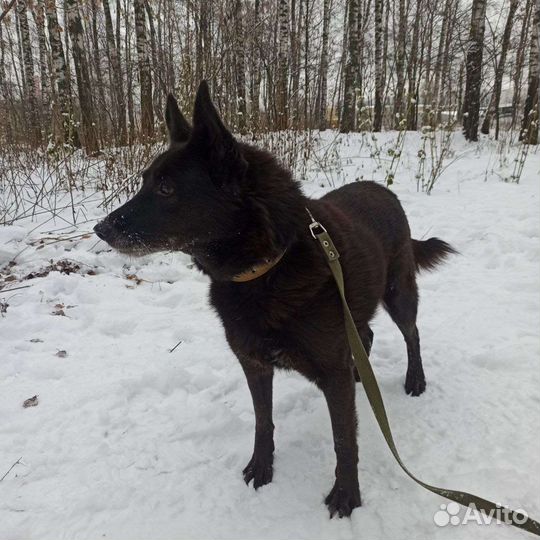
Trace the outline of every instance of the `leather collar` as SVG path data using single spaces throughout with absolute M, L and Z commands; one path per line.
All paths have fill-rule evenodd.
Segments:
M 279 263 L 285 253 L 284 251 L 276 257 L 272 259 L 266 259 L 263 263 L 255 265 L 247 270 L 236 275 L 232 277 L 232 282 L 246 282 L 254 280 L 264 275 Z

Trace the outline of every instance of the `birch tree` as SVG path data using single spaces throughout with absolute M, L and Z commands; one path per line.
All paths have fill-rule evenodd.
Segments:
M 433 121 L 438 121 L 440 114 L 440 110 L 441 104 L 439 100 L 444 58 L 444 52 L 445 42 L 448 31 L 448 27 L 450 23 L 449 18 L 452 2 L 454 0 L 446 0 L 441 22 L 441 28 L 439 33 L 439 37 L 433 73 L 434 76 L 433 85 L 430 85 L 430 93 L 428 99 L 430 107 L 430 112 L 435 113 L 431 115 Z
M 235 61 L 234 67 L 236 88 L 237 114 L 237 128 L 240 133 L 244 133 L 246 128 L 247 113 L 246 98 L 246 89 L 245 70 L 246 72 L 244 49 L 245 43 L 242 4 L 241 0 L 235 0 L 234 5 L 235 51 L 234 57 Z
M 539 95 L 539 67 L 540 63 L 539 46 L 540 6 L 540 2 L 537 0 L 534 12 L 529 59 L 529 65 L 528 88 L 521 127 L 520 140 L 527 144 L 537 145 L 539 132 L 539 114 L 540 110 Z
M 43 0 L 35 0 L 31 8 L 38 36 L 39 59 L 41 90 L 41 99 L 42 103 L 48 103 L 50 98 L 50 79 L 49 75 L 50 71 L 50 66 L 47 48 L 47 42 L 45 28 L 45 18 Z
M 421 19 L 421 14 L 424 7 L 422 0 L 416 0 L 416 8 L 415 17 L 413 25 L 413 32 L 411 40 L 411 47 L 407 69 L 408 88 L 407 107 L 406 114 L 408 130 L 416 130 L 417 126 L 418 94 L 417 89 L 418 84 L 417 79 L 418 67 L 420 63 L 419 54 L 419 38 Z
M 526 0 L 525 6 L 523 11 L 520 35 L 515 55 L 515 62 L 513 76 L 512 121 L 511 127 L 513 130 L 518 118 L 518 112 L 520 100 L 523 68 L 527 50 L 528 33 L 530 32 L 531 14 L 535 0 Z
M 400 129 L 400 123 L 403 117 L 403 106 L 405 91 L 405 66 L 406 44 L 407 20 L 407 11 L 406 0 L 399 0 L 398 29 L 397 34 L 395 68 L 396 80 L 396 84 L 394 102 L 394 116 L 396 129 Z
M 135 16 L 135 28 L 140 85 L 141 123 L 141 132 L 142 136 L 149 139 L 153 137 L 154 131 L 154 119 L 152 89 L 152 79 L 150 67 L 150 46 L 147 38 L 145 12 L 144 0 L 134 0 L 133 4 Z
M 84 31 L 77 0 L 66 0 L 66 16 L 76 77 L 79 102 L 82 133 L 82 142 L 85 148 L 88 153 L 93 153 L 99 149 L 99 144 L 93 116 L 94 110 L 91 89 L 89 70 L 85 52 Z
M 328 53 L 329 31 L 331 8 L 331 4 L 330 0 L 324 0 L 323 5 L 323 20 L 321 44 L 321 51 L 318 75 L 316 104 L 315 107 L 315 125 L 320 130 L 325 130 L 327 127 L 327 103 L 328 81 Z
M 341 111 L 340 124 L 339 128 L 341 133 L 347 133 L 355 130 L 356 124 L 356 105 L 359 81 L 358 29 L 359 11 L 359 0 L 347 0 L 347 42 L 345 54 L 346 58 L 344 70 L 344 78 L 343 103 Z
M 261 74 L 260 50 L 261 44 L 259 37 L 261 31 L 260 8 L 260 0 L 255 0 L 253 10 L 253 27 L 254 31 L 250 33 L 252 35 L 251 46 L 251 52 L 252 74 L 250 88 L 251 120 L 254 127 L 258 127 L 260 120 L 260 96 Z
M 374 51 L 375 85 L 374 107 L 373 120 L 373 124 L 372 128 L 374 132 L 381 132 L 383 113 L 383 95 L 385 80 L 385 72 L 383 62 L 383 18 L 384 0 L 375 0 L 375 38 Z
M 288 125 L 288 114 L 289 110 L 288 101 L 288 85 L 289 63 L 289 48 L 290 44 L 289 23 L 289 5 L 288 0 L 279 0 L 278 11 L 279 40 L 278 51 L 277 97 L 276 102 L 276 111 L 277 115 L 276 122 L 277 129 L 286 129 Z
M 310 68 L 310 36 L 311 12 L 312 7 L 309 0 L 305 0 L 305 8 L 303 29 L 304 31 L 304 94 L 303 121 L 303 126 L 308 129 L 311 128 L 311 109 L 309 105 L 311 97 L 310 88 L 311 81 Z
M 4 40 L 2 20 L 8 15 L 9 11 L 15 4 L 16 0 L 12 0 L 5 8 L 0 14 L 0 96 L 7 100 L 8 96 L 7 82 L 6 69 L 6 48 Z
M 448 17 L 444 42 L 444 47 L 442 55 L 442 63 L 440 67 L 441 71 L 441 80 L 436 99 L 436 107 L 437 111 L 436 118 L 437 123 L 440 123 L 442 119 L 442 108 L 446 105 L 449 111 L 453 108 L 449 100 L 451 99 L 451 93 L 450 89 L 452 81 L 451 73 L 452 55 L 451 49 L 454 43 L 458 40 L 454 32 L 457 24 L 459 0 L 450 0 L 449 6 Z M 460 75 L 458 84 L 461 92 L 462 78 Z M 460 70 L 463 68 L 460 65 Z
M 53 97 L 52 109 L 53 129 L 53 134 L 57 142 L 64 142 L 70 140 L 70 133 L 71 125 L 70 118 L 71 114 L 70 101 L 70 88 L 65 57 L 61 37 L 61 31 L 58 19 L 55 0 L 45 0 L 45 10 L 51 55 L 52 62 L 51 77 L 51 90 Z
M 6 60 L 4 40 L 3 32 L 2 17 L 0 19 L 0 97 L 7 101 L 9 97 L 9 95 L 6 72 Z M 12 140 L 12 118 L 7 114 L 4 124 L 5 135 L 8 140 Z M 0 14 L 6 16 L 7 12 Z
M 471 17 L 470 30 L 465 63 L 466 67 L 466 75 L 465 90 L 463 102 L 463 131 L 466 139 L 470 141 L 478 141 L 478 131 L 480 107 L 480 97 L 482 78 L 482 64 L 484 44 L 485 17 L 486 11 L 486 0 L 473 0 Z
M 108 108 L 107 97 L 105 94 L 104 70 L 103 69 L 101 43 L 98 26 L 98 19 L 101 15 L 101 11 L 97 0 L 90 0 L 89 11 L 90 9 L 90 19 L 89 23 L 90 28 L 89 45 L 91 52 L 89 55 L 91 61 L 89 63 L 94 72 L 91 75 L 93 95 L 94 93 L 93 101 L 95 105 L 94 116 L 94 121 L 96 124 L 100 139 L 108 138 Z
M 301 66 L 301 55 L 302 51 L 301 44 L 301 36 L 304 6 L 304 0 L 291 0 L 290 11 L 290 94 L 288 108 L 288 115 L 292 127 L 297 128 L 300 122 L 299 114 L 300 108 L 299 98 Z
M 125 103 L 124 96 L 120 54 L 115 39 L 111 14 L 109 0 L 103 0 L 103 5 L 105 22 L 106 44 L 106 49 L 110 67 L 110 72 L 112 84 L 111 87 L 111 97 L 113 108 L 113 117 L 116 121 L 117 128 L 115 131 L 116 140 L 119 145 L 125 144 L 127 140 L 126 118 Z M 116 16 L 119 17 L 119 12 Z
M 489 134 L 492 116 L 496 117 L 496 133 L 495 138 L 498 139 L 499 129 L 499 119 L 498 110 L 500 102 L 502 84 L 505 66 L 506 58 L 510 42 L 511 33 L 514 19 L 518 4 L 518 0 L 510 0 L 510 4 L 501 45 L 501 52 L 498 61 L 495 76 L 494 87 L 486 113 L 482 124 L 481 131 L 484 134 Z
M 22 52 L 22 60 L 24 71 L 24 96 L 28 106 L 25 108 L 27 127 L 32 136 L 36 136 L 36 92 L 34 76 L 34 66 L 27 10 L 26 0 L 17 0 L 16 6 L 20 40 L 20 45 Z

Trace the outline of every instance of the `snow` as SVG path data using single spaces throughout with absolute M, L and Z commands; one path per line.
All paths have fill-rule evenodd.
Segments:
M 135 260 L 113 252 L 91 235 L 60 242 L 52 240 L 66 222 L 24 220 L 0 229 L 0 267 L 16 257 L 11 273 L 18 278 L 0 291 L 0 302 L 10 304 L 0 320 L 0 479 L 18 459 L 22 458 L 0 483 L 0 536 L 1 540 L 78 538 L 153 539 L 191 538 L 424 539 L 520 538 L 521 532 L 505 525 L 435 525 L 433 516 L 446 501 L 414 484 L 397 466 L 381 437 L 361 386 L 357 386 L 360 455 L 359 474 L 364 507 L 355 510 L 351 519 L 329 519 L 323 500 L 333 484 L 335 461 L 329 417 L 322 393 L 295 373 L 278 373 L 274 383 L 275 467 L 273 483 L 256 491 L 244 485 L 241 472 L 252 454 L 254 419 L 250 396 L 240 367 L 226 343 L 220 322 L 207 303 L 208 280 L 193 268 L 187 255 L 166 253 Z M 421 142 L 419 134 L 407 134 L 392 188 L 399 195 L 417 239 L 438 235 L 462 252 L 436 271 L 419 276 L 421 303 L 418 323 L 428 387 L 425 395 L 412 399 L 402 391 L 407 355 L 400 333 L 382 310 L 375 319 L 372 360 L 386 404 L 396 443 L 407 466 L 422 479 L 442 487 L 465 490 L 540 517 L 540 242 L 540 153 L 531 148 L 519 184 L 500 181 L 512 171 L 518 147 L 514 145 L 499 154 L 490 140 L 471 146 L 455 135 L 446 168 L 430 196 L 417 192 L 415 175 Z M 389 161 L 384 150 L 395 145 L 396 133 L 378 135 L 378 155 L 367 137 L 357 135 L 341 139 L 324 164 L 313 164 L 304 182 L 305 193 L 315 196 L 358 177 L 383 180 Z M 53 270 L 45 277 L 21 280 L 27 274 L 45 268 L 53 259 L 75 261 L 81 269 L 68 275 Z M 85 208 L 90 221 L 62 231 L 71 236 L 88 232 L 104 211 L 91 203 Z M 38 395 L 38 406 L 23 408 L 23 400 Z M 8 288 L 30 286 L 10 293 Z

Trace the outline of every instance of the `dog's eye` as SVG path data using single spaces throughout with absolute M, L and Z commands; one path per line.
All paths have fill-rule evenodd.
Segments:
M 173 186 L 170 183 L 163 181 L 159 184 L 157 191 L 158 194 L 165 197 L 171 196 L 173 194 L 174 190 Z

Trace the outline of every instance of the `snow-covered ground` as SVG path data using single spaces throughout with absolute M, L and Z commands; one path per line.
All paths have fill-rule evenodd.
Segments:
M 0 295 L 0 303 L 9 304 L 0 318 L 0 478 L 21 458 L 0 482 L 0 539 L 171 539 L 175 538 L 330 539 L 475 539 L 524 537 L 522 532 L 504 525 L 435 525 L 434 515 L 446 501 L 416 486 L 397 466 L 379 433 L 360 384 L 357 388 L 360 457 L 359 474 L 364 507 L 354 511 L 351 519 L 329 519 L 323 500 L 333 483 L 335 460 L 327 407 L 318 389 L 294 373 L 278 373 L 275 382 L 276 451 L 274 481 L 256 492 L 243 483 L 241 472 L 252 454 L 254 419 L 250 397 L 240 366 L 226 344 L 220 322 L 207 303 L 207 281 L 183 254 L 161 254 L 134 260 L 113 252 L 93 236 L 54 241 L 90 231 L 94 221 L 71 227 L 48 216 L 41 222 L 28 220 L 0 229 L 0 279 L 8 277 L 6 262 L 16 261 Z M 421 300 L 419 324 L 428 388 L 420 398 L 406 397 L 403 388 L 407 354 L 400 333 L 382 310 L 373 323 L 375 338 L 372 359 L 403 461 L 422 479 L 439 486 L 468 491 L 523 510 L 538 519 L 540 511 L 540 153 L 530 151 L 519 185 L 500 181 L 514 165 L 515 148 L 500 160 L 491 142 L 468 146 L 457 134 L 449 164 L 430 196 L 415 190 L 420 136 L 408 134 L 393 188 L 399 195 L 417 239 L 436 235 L 452 243 L 461 253 L 435 272 L 419 277 Z M 345 138 L 324 161 L 325 172 L 314 164 L 304 184 L 305 193 L 318 197 L 333 185 L 363 177 L 382 179 L 390 160 L 386 150 L 397 137 L 392 133 L 379 136 L 380 155 L 360 136 Z M 80 266 L 75 273 L 53 272 L 25 281 L 25 275 L 45 269 L 52 261 L 67 260 Z M 89 203 L 85 210 L 92 220 L 104 211 Z M 25 400 L 37 395 L 38 406 L 22 407 Z

